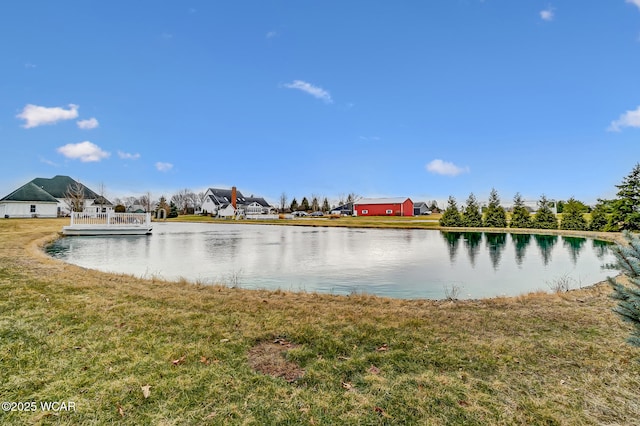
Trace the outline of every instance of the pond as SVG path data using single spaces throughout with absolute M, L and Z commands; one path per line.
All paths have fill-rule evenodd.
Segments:
M 443 232 L 435 230 L 332 228 L 291 226 L 224 224 L 156 223 L 151 236 L 64 237 L 47 248 L 49 254 L 73 264 L 104 271 L 175 280 L 183 279 L 208 284 L 217 283 L 249 289 L 273 289 L 340 294 L 363 293 L 407 299 L 440 299 L 453 296 L 462 299 L 517 295 L 532 291 L 552 291 L 561 284 L 573 289 L 590 285 L 615 275 L 615 271 L 603 269 L 602 265 L 614 261 L 607 242 L 583 238 L 545 235 L 463 232 Z

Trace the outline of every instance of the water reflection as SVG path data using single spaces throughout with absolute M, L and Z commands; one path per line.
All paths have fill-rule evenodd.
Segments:
M 476 258 L 480 250 L 480 245 L 482 238 L 482 232 L 463 232 L 463 238 L 464 244 L 467 249 L 469 259 L 472 267 L 475 267 Z
M 462 237 L 462 233 L 458 232 L 448 232 L 442 231 L 441 234 L 445 241 L 447 245 L 449 258 L 451 263 L 454 263 L 457 253 L 459 245 L 460 239 Z
M 154 234 L 147 237 L 80 237 L 62 238 L 48 249 L 52 255 L 84 267 L 143 276 L 235 285 L 245 288 L 259 288 L 344 294 L 359 292 L 401 298 L 443 298 L 452 282 L 460 289 L 459 297 L 472 298 L 514 295 L 536 290 L 549 290 L 544 283 L 560 276 L 568 276 L 586 284 L 603 280 L 611 272 L 601 270 L 600 265 L 613 261 L 605 243 L 585 244 L 585 239 L 563 239 L 563 245 L 558 248 L 557 236 L 512 235 L 475 232 L 443 232 L 431 230 L 372 230 L 337 228 L 305 228 L 285 226 L 158 223 L 154 228 Z M 527 250 L 533 239 L 540 250 Z M 460 255 L 460 246 L 464 247 L 465 255 Z
M 592 240 L 592 245 L 595 254 L 599 260 L 603 260 L 605 257 L 609 252 L 609 247 L 615 243 L 599 240 Z
M 534 238 L 538 246 L 544 265 L 547 266 L 551 260 L 552 252 L 555 245 L 558 239 L 558 235 L 541 235 L 535 234 Z
M 583 247 L 586 242 L 586 238 L 578 237 L 573 237 L 563 236 L 563 246 L 568 249 L 570 258 L 574 266 L 577 262 L 578 257 Z
M 531 239 L 531 234 L 511 234 L 512 240 L 514 246 L 515 258 L 516 264 L 521 268 L 523 261 L 525 257 L 527 247 L 530 243 Z
M 486 233 L 486 245 L 488 250 L 491 263 L 495 271 L 497 269 L 500 263 L 502 252 L 505 247 L 507 239 L 505 233 Z
M 470 264 L 475 267 L 478 257 L 481 252 L 481 243 L 484 235 L 486 250 L 489 256 L 491 264 L 494 269 L 498 268 L 508 241 L 506 233 L 459 232 L 441 231 L 442 236 L 448 245 L 450 262 L 454 264 L 461 238 L 466 249 Z M 514 252 L 516 265 L 521 267 L 526 257 L 527 248 L 531 243 L 532 237 L 536 242 L 545 267 L 551 262 L 555 246 L 558 240 L 558 235 L 514 234 L 510 234 Z M 584 250 L 587 239 L 583 237 L 562 236 L 563 246 L 567 251 L 571 264 L 576 265 L 580 253 Z M 593 249 L 598 259 L 602 261 L 608 253 L 607 247 L 613 243 L 602 241 L 592 240 Z

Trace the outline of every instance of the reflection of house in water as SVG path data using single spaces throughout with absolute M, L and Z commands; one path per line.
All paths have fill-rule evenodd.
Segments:
M 525 255 L 527 246 L 530 244 L 531 234 L 511 234 L 512 241 L 514 245 L 515 257 L 516 263 L 519 267 L 522 265 Z

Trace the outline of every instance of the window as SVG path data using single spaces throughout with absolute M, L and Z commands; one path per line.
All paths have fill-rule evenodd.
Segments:
M 393 213 L 394 212 L 390 209 L 387 209 L 386 212 L 387 215 L 389 215 Z
M 30 213 L 36 213 L 36 205 L 30 205 Z
M 366 209 L 365 209 L 360 212 L 363 214 L 368 214 L 368 210 Z

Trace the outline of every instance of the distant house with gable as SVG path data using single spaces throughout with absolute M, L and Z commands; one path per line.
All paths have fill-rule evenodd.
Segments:
M 0 199 L 0 217 L 8 218 L 13 217 L 56 217 L 68 215 L 71 210 L 68 193 L 69 188 L 75 188 L 83 195 L 78 201 L 85 213 L 104 213 L 113 211 L 113 204 L 104 197 L 99 195 L 84 185 L 67 176 L 58 175 L 52 178 L 36 178 Z
M 247 215 L 266 214 L 270 213 L 273 209 L 265 199 L 261 197 L 246 197 L 234 187 L 230 189 L 210 188 L 205 192 L 204 199 L 201 207 L 202 211 L 220 217 L 226 217 L 238 215 Z

